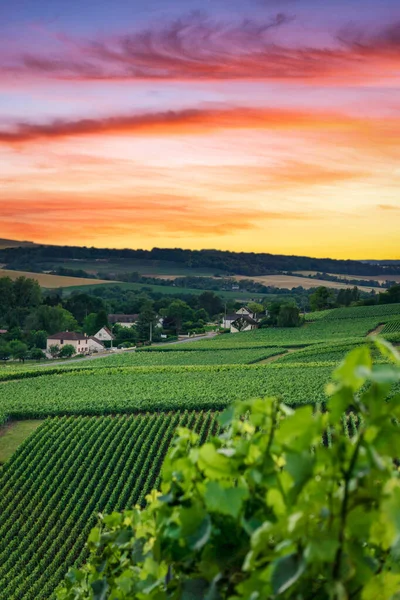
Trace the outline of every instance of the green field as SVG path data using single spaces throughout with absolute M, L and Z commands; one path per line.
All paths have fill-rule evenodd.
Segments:
M 146 415 L 92 418 L 88 417 L 48 419 L 13 457 L 0 474 L 0 488 L 2 492 L 0 503 L 0 594 L 2 598 L 46 599 L 50 597 L 56 585 L 60 582 L 69 566 L 81 564 L 86 556 L 85 543 L 90 530 L 96 522 L 97 513 L 123 509 L 138 503 L 143 504 L 147 493 L 156 485 L 162 462 L 177 426 L 189 426 L 200 434 L 200 441 L 204 442 L 209 434 L 217 431 L 215 415 L 211 413 L 179 411 L 181 412 Z
M 158 482 L 160 467 L 177 425 L 187 424 L 199 432 L 203 440 L 216 429 L 217 412 L 235 400 L 253 397 L 278 396 L 291 406 L 324 402 L 326 384 L 333 369 L 351 349 L 360 345 L 369 333 L 384 324 L 383 334 L 389 339 L 399 342 L 400 304 L 327 311 L 299 328 L 289 329 L 271 328 L 236 334 L 223 334 L 211 340 L 161 346 L 63 365 L 8 367 L 0 370 L 0 423 L 7 423 L 0 440 L 5 440 L 7 431 L 17 431 L 20 423 L 34 423 L 33 419 L 44 419 L 43 423 L 13 451 L 27 431 L 9 446 L 5 464 L 0 469 L 0 597 L 23 600 L 49 599 L 70 565 L 80 565 L 86 558 L 85 541 L 99 511 L 106 512 L 144 502 L 145 496 Z M 349 416 L 347 427 L 355 427 Z M 393 392 L 400 391 L 398 383 Z

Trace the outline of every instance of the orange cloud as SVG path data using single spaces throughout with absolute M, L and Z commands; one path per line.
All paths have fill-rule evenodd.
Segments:
M 272 108 L 257 109 L 224 107 L 226 108 L 202 108 L 97 118 L 84 118 L 76 120 L 55 120 L 46 124 L 37 124 L 23 121 L 10 128 L 0 130 L 0 144 L 17 144 L 49 139 L 54 140 L 77 136 L 112 135 L 205 135 L 212 131 L 244 129 L 267 130 L 314 132 L 324 131 L 336 136 L 340 135 L 355 134 L 365 141 L 369 139 L 372 144 L 377 140 L 384 140 L 386 146 L 393 142 L 397 143 L 400 127 L 400 120 L 392 118 L 382 118 L 378 120 L 352 117 L 343 114 L 328 112 L 309 112 L 298 110 L 284 110 Z
M 259 222 L 285 221 L 315 218 L 310 215 L 287 211 L 272 211 L 254 208 L 250 211 L 245 208 L 220 205 L 216 206 L 204 199 L 165 194 L 157 194 L 146 196 L 114 196 L 110 194 L 103 198 L 97 195 L 41 194 L 41 199 L 37 201 L 24 197 L 2 200 L 1 206 L 2 224 L 2 233 L 17 237 L 23 235 L 36 239 L 56 242 L 60 242 L 60 236 L 83 244 L 88 236 L 101 239 L 108 236 L 115 239 L 121 236 L 134 235 L 138 233 L 158 238 L 167 235 L 188 234 L 199 237 L 214 235 L 222 236 L 242 231 L 259 229 Z

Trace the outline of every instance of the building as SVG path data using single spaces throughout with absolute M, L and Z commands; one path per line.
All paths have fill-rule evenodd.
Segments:
M 258 328 L 258 321 L 246 314 L 239 315 L 231 324 L 230 327 L 230 332 L 233 333 L 245 331 L 249 331 Z
M 107 341 L 111 341 L 111 342 L 115 340 L 115 336 L 112 333 L 108 327 L 104 326 L 96 333 L 94 337 L 102 342 Z
M 112 326 L 117 324 L 124 327 L 132 327 L 136 322 L 139 316 L 138 314 L 108 314 L 108 321 Z
M 66 345 L 71 345 L 74 347 L 76 354 L 89 354 L 93 352 L 97 352 L 105 349 L 104 344 L 94 336 L 88 336 L 83 333 L 79 333 L 66 331 L 64 332 L 60 332 L 47 337 L 46 351 L 49 352 L 51 346 L 58 346 L 60 350 Z
M 247 331 L 258 328 L 258 324 L 260 320 L 264 317 L 266 313 L 255 313 L 247 307 L 242 307 L 235 312 L 224 317 L 222 325 L 224 329 L 230 329 L 230 332 L 233 333 L 241 331 Z

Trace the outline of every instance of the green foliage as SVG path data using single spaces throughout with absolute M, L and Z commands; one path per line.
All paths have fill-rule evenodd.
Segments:
M 298 327 L 301 323 L 300 312 L 297 306 L 286 304 L 288 305 L 282 305 L 280 309 L 278 317 L 277 322 L 278 327 Z
M 47 600 L 54 597 L 54 589 L 63 578 L 68 567 L 81 563 L 87 558 L 88 552 L 85 543 L 99 512 L 111 512 L 144 503 L 144 498 L 158 482 L 158 478 L 163 459 L 178 426 L 186 426 L 198 433 L 200 441 L 204 442 L 208 435 L 217 431 L 216 415 L 212 412 L 179 412 L 132 416 L 82 417 L 47 419 L 36 432 L 23 443 L 0 471 L 0 597 L 6 599 L 33 600 Z
M 9 346 L 10 348 L 12 358 L 24 362 L 25 360 L 28 356 L 28 346 L 24 343 L 18 340 L 13 340 L 15 341 L 10 342 Z
M 26 328 L 30 330 L 44 330 L 51 334 L 63 331 L 74 331 L 77 327 L 77 322 L 70 312 L 60 306 L 50 306 L 42 304 L 32 311 L 26 321 Z
M 314 411 L 309 407 L 293 410 L 276 400 L 268 398 L 239 403 L 226 409 L 221 418 L 225 433 L 198 447 L 198 437 L 186 429 L 181 429 L 165 461 L 160 493 L 154 491 L 147 496 L 148 506 L 104 516 L 89 537 L 90 559 L 82 569 L 73 569 L 57 592 L 58 600 L 110 598 L 121 599 L 254 599 L 275 598 L 303 600 L 398 600 L 400 587 L 400 522 L 398 512 L 400 501 L 400 481 L 393 457 L 400 456 L 400 440 L 397 423 L 400 416 L 400 395 L 385 401 L 391 384 L 400 380 L 400 356 L 388 343 L 376 340 L 379 349 L 394 364 L 373 366 L 371 353 L 367 345 L 354 349 L 333 375 L 333 382 L 328 386 L 329 400 L 326 412 Z M 342 416 L 351 409 L 359 414 L 359 426 L 351 437 L 342 435 Z M 321 443 L 328 430 L 330 434 L 330 448 Z
M 11 356 L 11 351 L 10 344 L 7 343 L 1 340 L 0 345 L 0 360 L 5 361 L 9 360 Z
M 328 309 L 334 305 L 335 299 L 333 290 L 328 288 L 324 286 L 320 286 L 311 294 L 309 298 L 310 306 L 312 311 L 319 311 L 323 310 Z
M 86 334 L 90 335 L 94 335 L 103 327 L 108 325 L 108 319 L 107 314 L 105 310 L 101 310 L 97 313 L 91 313 L 86 316 L 83 322 L 83 330 Z
M 76 352 L 75 347 L 71 344 L 66 344 L 64 345 L 63 345 L 58 355 L 61 358 L 69 358 L 73 356 Z
M 37 360 L 39 361 L 46 358 L 46 357 L 42 349 L 40 348 L 35 347 L 30 350 L 29 355 L 32 360 Z
M 259 303 L 255 302 L 249 302 L 247 305 L 248 308 L 254 313 L 265 313 L 265 310 L 263 305 Z

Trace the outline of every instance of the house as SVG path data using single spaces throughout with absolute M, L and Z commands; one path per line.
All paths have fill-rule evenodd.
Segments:
M 230 332 L 233 333 L 245 331 L 249 331 L 258 328 L 258 321 L 246 314 L 236 316 L 238 317 L 230 324 Z
M 66 332 L 61 332 L 48 336 L 46 348 L 48 354 L 51 346 L 58 346 L 60 350 L 66 345 L 71 345 L 74 347 L 76 354 L 89 354 L 93 352 L 97 352 L 105 349 L 104 344 L 94 336 L 88 336 L 84 333 L 80 333 L 65 331 Z
M 124 327 L 132 327 L 136 322 L 139 316 L 138 314 L 108 314 L 108 322 L 113 325 L 117 324 Z
M 0 335 L 3 335 L 7 333 L 9 331 L 6 329 L 0 329 Z
M 112 333 L 108 327 L 104 326 L 96 333 L 94 337 L 102 342 L 107 341 L 111 341 L 115 340 L 115 336 Z
M 248 308 L 249 307 L 244 306 L 239 309 L 235 313 L 227 315 L 224 317 L 222 325 L 224 329 L 230 329 L 231 333 L 242 331 L 247 331 L 258 328 L 258 322 L 265 316 L 264 313 L 255 313 Z

